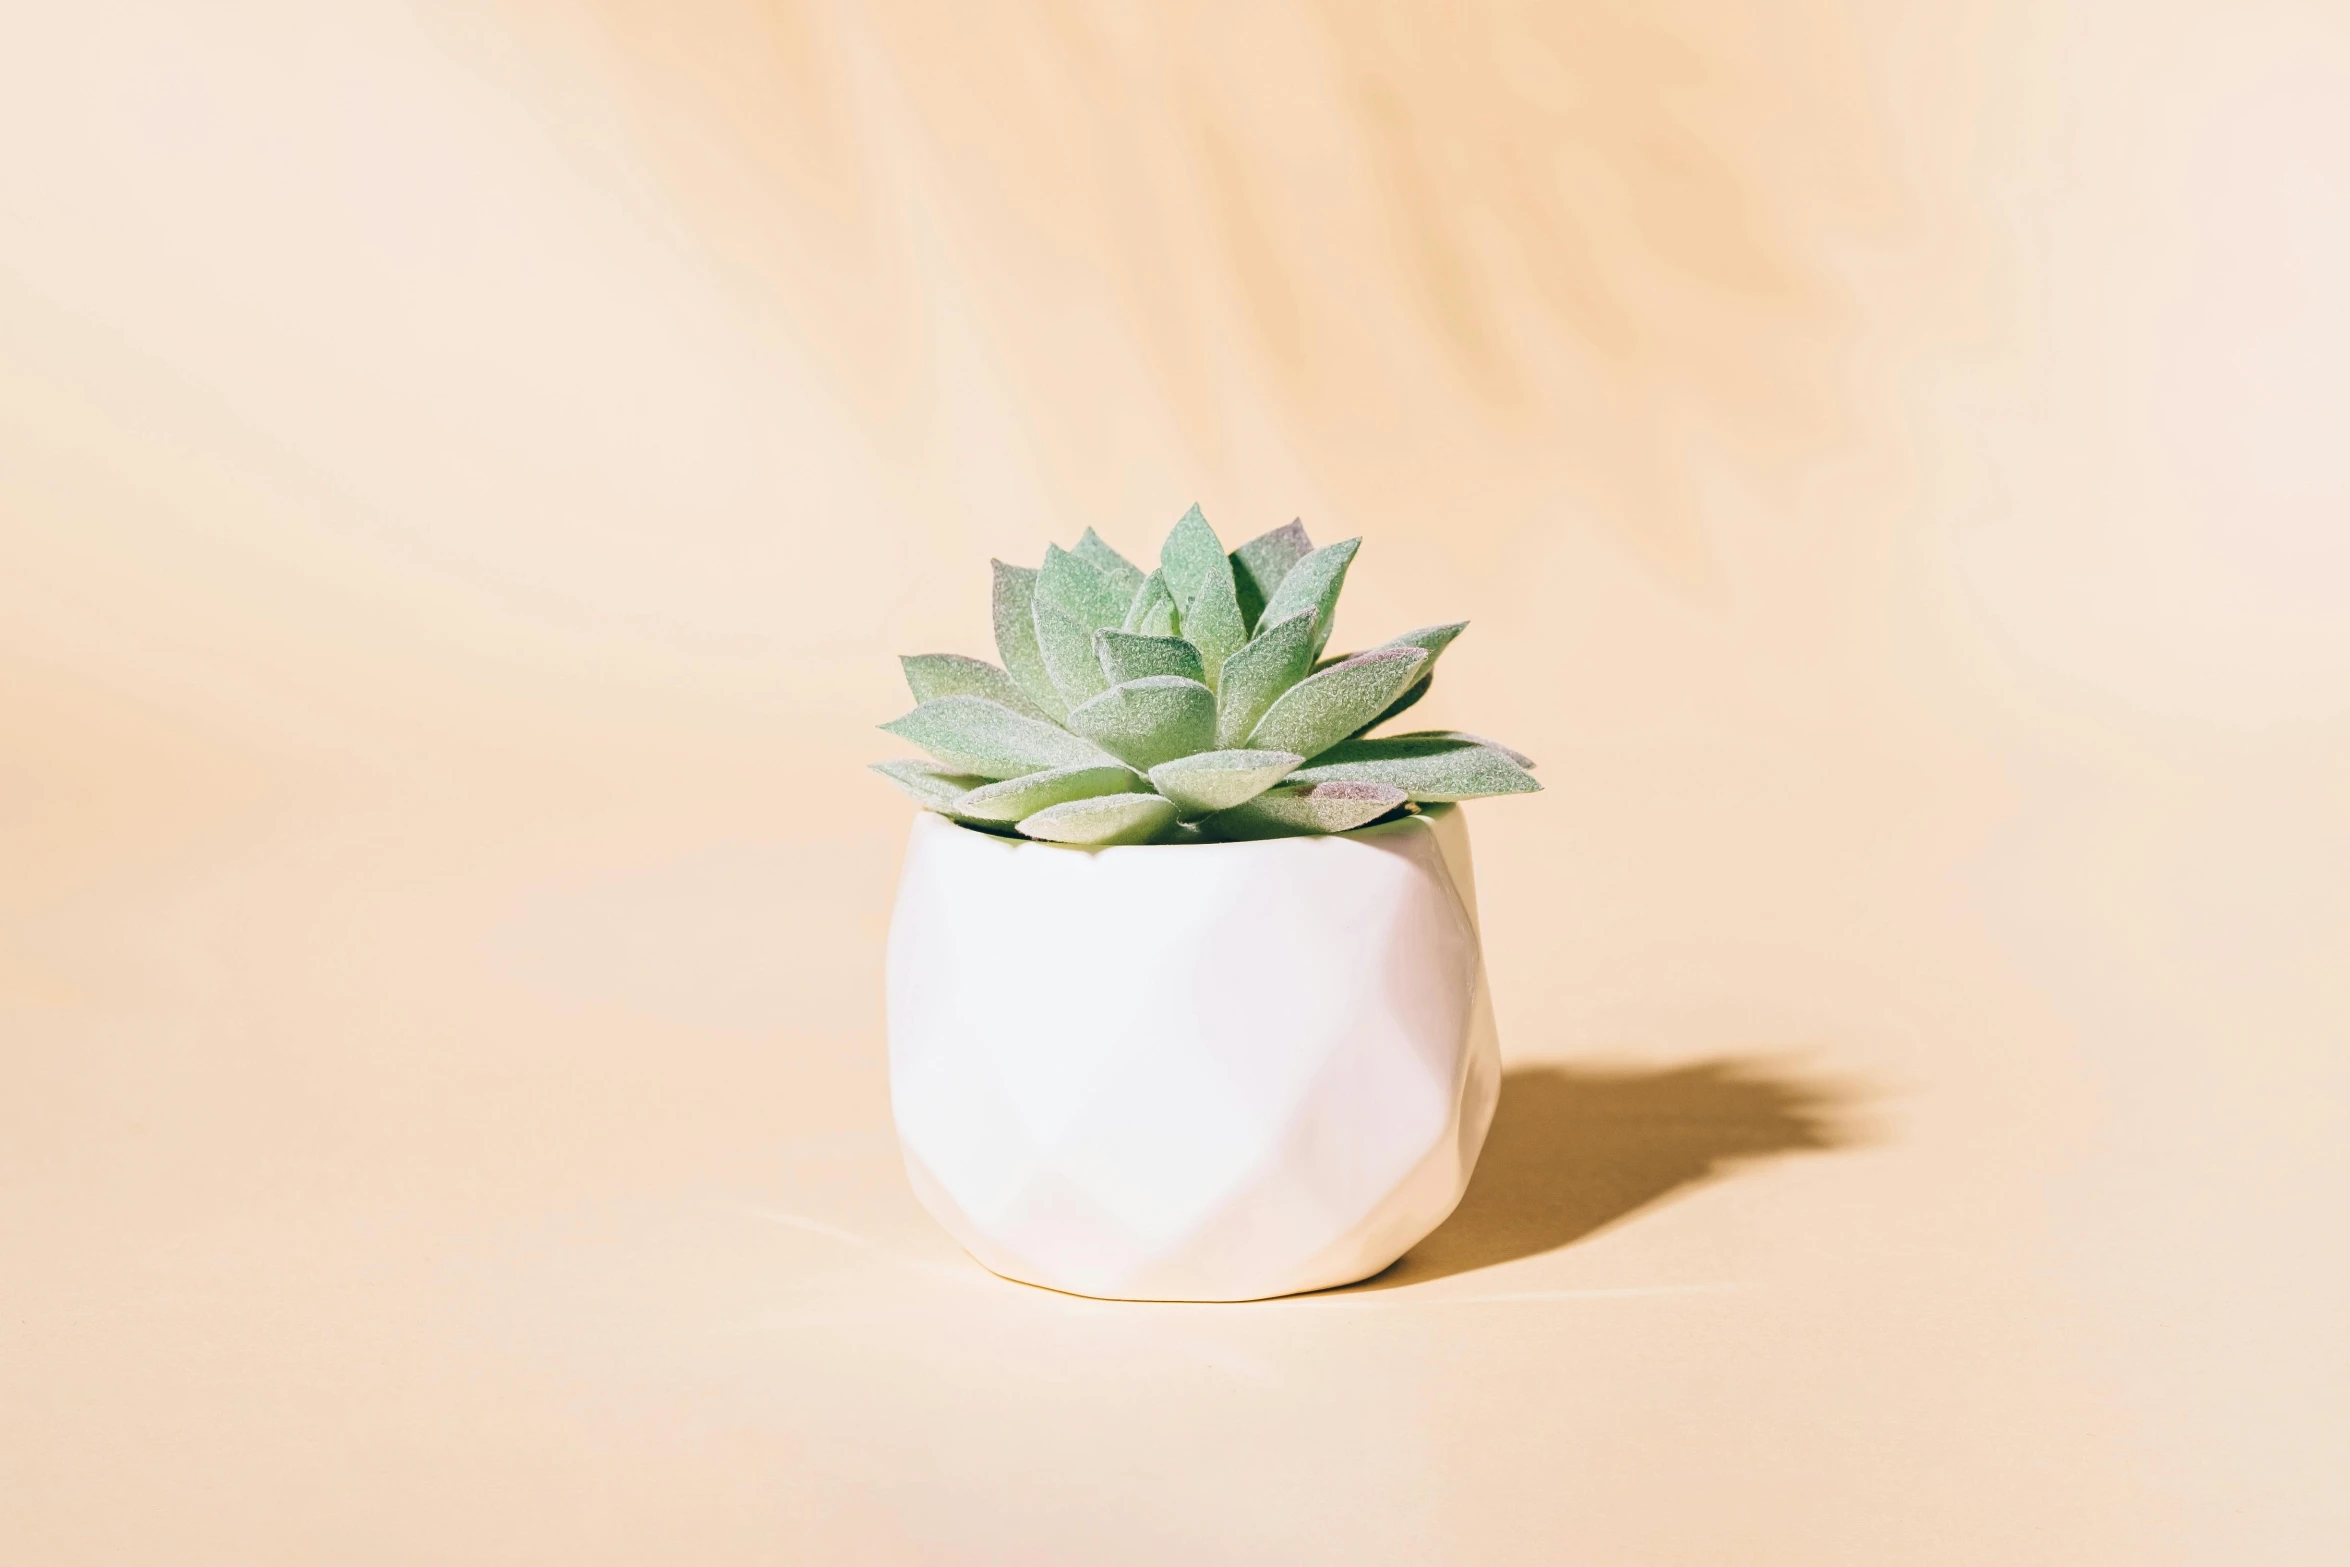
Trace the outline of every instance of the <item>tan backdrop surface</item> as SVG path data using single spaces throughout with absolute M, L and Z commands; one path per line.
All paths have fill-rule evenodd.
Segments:
M 2350 1158 L 2350 22 L 2340 6 L 2223 0 L 1615 5 L 77 4 L 0 3 L 0 1559 L 19 1564 L 484 1562 L 2325 1563 L 2350 1557 Z M 863 769 L 902 704 L 892 653 L 986 649 L 985 565 L 1092 526 L 1140 552 L 1194 499 L 1232 541 L 1300 514 L 1320 538 L 1367 535 L 1339 638 L 1472 617 L 1427 711 L 1535 753 L 1549 792 L 1470 807 L 1509 1077 L 1488 1160 L 1457 1219 L 1369 1287 L 1250 1307 L 1111 1306 L 1000 1283 L 958 1254 L 906 1193 L 886 1117 L 878 958 L 907 807 Z

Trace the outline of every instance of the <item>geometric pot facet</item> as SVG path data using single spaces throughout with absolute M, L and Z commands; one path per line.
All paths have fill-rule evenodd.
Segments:
M 916 815 L 890 931 L 887 986 L 891 1102 L 909 1177 L 922 1203 L 977 1261 L 1005 1277 L 1089 1297 L 1173 1301 L 1251 1300 L 1345 1284 L 1381 1271 L 1448 1217 L 1464 1192 L 1499 1096 L 1499 1051 L 1483 973 L 1465 820 L 1456 807 L 1440 807 L 1346 835 L 1085 850 L 977 832 L 928 811 Z

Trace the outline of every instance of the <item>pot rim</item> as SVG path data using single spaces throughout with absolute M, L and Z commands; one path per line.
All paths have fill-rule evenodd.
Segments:
M 916 811 L 917 824 L 925 817 L 975 838 L 1018 848 L 1092 854 L 1131 850 L 1153 851 L 1260 850 L 1269 846 L 1305 842 L 1340 842 L 1365 840 L 1412 828 L 1417 823 L 1433 824 L 1435 820 L 1457 810 L 1459 802 L 1421 802 L 1416 811 L 1338 833 L 1291 834 L 1264 838 L 1111 845 L 1069 844 L 1025 837 L 1014 831 L 992 832 L 928 808 Z

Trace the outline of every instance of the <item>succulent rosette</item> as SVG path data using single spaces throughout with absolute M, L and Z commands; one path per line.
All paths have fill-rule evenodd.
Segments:
M 994 625 L 1000 665 L 955 654 L 923 654 L 901 660 L 917 707 L 883 727 L 934 757 L 873 764 L 923 806 L 977 829 L 1078 846 L 1175 843 L 1340 833 L 1433 803 L 1539 790 L 1530 759 L 1502 744 L 1453 730 L 1371 735 L 1428 693 L 1437 661 L 1466 623 L 1426 626 L 1360 652 L 1324 657 L 1337 601 L 1360 539 L 1317 548 L 1297 521 L 1228 552 L 1195 505 L 1165 539 L 1156 569 L 1144 572 L 1088 529 L 1072 550 L 1050 545 L 1040 569 L 994 564 Z

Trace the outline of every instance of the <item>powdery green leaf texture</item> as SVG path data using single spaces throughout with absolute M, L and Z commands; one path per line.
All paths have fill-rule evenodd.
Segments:
M 915 759 L 895 759 L 869 764 L 872 770 L 890 779 L 920 804 L 931 809 L 945 811 L 959 798 L 988 782 L 984 777 L 954 771 L 948 768 Z
M 1384 710 L 1362 728 L 1367 731 L 1398 716 L 1421 700 L 1430 690 L 1437 657 L 1466 629 L 1467 621 L 1415 629 L 1380 645 L 1381 648 L 1418 647 L 1429 655 L 1416 680 Z
M 926 750 L 952 770 L 1001 780 L 1058 767 L 1101 764 L 1111 760 L 1100 748 L 1058 726 L 1025 716 L 985 698 L 957 695 L 925 702 L 913 711 L 880 727 Z
M 1068 707 L 1051 678 L 1039 648 L 1033 611 L 1037 571 L 993 560 L 993 623 L 998 652 L 1005 670 L 1029 699 L 1029 704 L 1056 722 L 1065 717 Z
M 1445 741 L 1486 746 L 1501 753 L 1519 766 L 1529 771 L 1535 770 L 1537 764 L 1530 756 L 1491 738 L 1460 730 L 1412 731 L 1382 739 L 1418 741 Z
M 1315 612 L 1309 609 L 1262 628 L 1248 644 L 1227 658 L 1218 694 L 1219 708 L 1217 744 L 1227 747 L 1241 746 L 1277 698 L 1306 677 L 1311 662 Z
M 1183 637 L 1201 650 L 1211 690 L 1218 687 L 1221 664 L 1248 641 L 1248 632 L 1238 602 L 1231 561 L 1196 504 L 1179 521 L 1162 546 L 1160 571 L 1176 606 L 1177 623 Z
M 1173 675 L 1205 684 L 1204 664 L 1198 649 L 1182 638 L 1145 636 L 1104 629 L 1095 634 L 1096 657 L 1111 685 L 1151 675 Z
M 1238 807 L 1208 818 L 1201 826 L 1207 836 L 1223 838 L 1254 838 L 1344 832 L 1366 824 L 1404 804 L 1409 797 L 1402 789 L 1378 783 L 1349 781 L 1300 784 L 1293 781 L 1264 792 Z
M 1149 793 L 1117 793 L 1076 800 L 1046 808 L 1020 821 L 1018 830 L 1026 836 L 1050 842 L 1097 847 L 1145 842 L 1176 822 L 1176 808 L 1168 799 Z
M 1312 759 L 1357 732 L 1381 712 L 1412 683 L 1428 655 L 1417 647 L 1371 650 L 1307 678 L 1279 696 L 1251 732 L 1247 742 L 1251 748 L 1290 751 Z
M 1424 675 L 1432 675 L 1435 659 L 1466 628 L 1468 621 L 1420 628 L 1403 634 L 1378 645 L 1381 649 L 1409 646 L 1419 647 L 1430 654 L 1430 661 L 1423 671 Z M 1316 670 L 1359 655 L 1351 652 L 1317 658 Z
M 1230 555 L 1238 600 L 1246 627 L 1252 635 L 1262 622 L 1262 615 L 1281 581 L 1296 564 L 1312 552 L 1314 547 L 1301 522 L 1295 520 L 1237 547 Z
M 1323 754 L 1293 774 L 1291 782 L 1302 784 L 1347 782 L 1380 784 L 1402 789 L 1415 801 L 1435 802 L 1539 791 L 1542 786 L 1509 752 L 1466 736 L 1434 731 L 1426 734 L 1351 740 Z
M 1190 820 L 1234 807 L 1280 782 L 1304 761 L 1294 753 L 1240 749 L 1200 752 L 1160 764 L 1149 771 L 1150 782 L 1159 793 L 1174 801 L 1181 816 Z
M 1432 685 L 1432 676 L 1424 673 L 1420 676 L 1384 710 L 1357 732 L 1357 736 L 1399 715 L 1413 706 L 1426 696 Z
M 1087 560 L 1056 545 L 1049 545 L 1035 586 L 1038 599 L 1056 604 L 1086 624 L 1089 630 L 1120 626 L 1133 594 L 1123 593 Z
M 1402 735 L 1378 735 L 1383 740 L 1451 740 L 1459 745 L 1484 745 L 1500 752 L 1530 773 L 1535 770 L 1535 759 L 1485 735 L 1472 735 L 1464 728 L 1417 728 Z
M 1096 630 L 1120 625 L 1126 607 L 1096 569 L 1069 552 L 1050 546 L 1036 582 L 1034 609 L 1036 639 L 1046 668 L 1061 699 L 1072 709 L 1105 689 L 1109 684 L 1094 653 L 1093 635 Z
M 910 690 L 917 703 L 955 695 L 972 695 L 995 701 L 1029 716 L 1048 719 L 1052 716 L 1039 709 L 1004 669 L 983 660 L 952 654 L 902 655 L 901 664 Z
M 1432 675 L 1439 655 L 1467 628 L 1467 621 L 1417 628 L 1380 644 L 1380 648 L 1417 647 L 1428 654 L 1428 660 L 1422 670 L 1423 678 Z
M 1535 759 L 1516 748 L 1505 745 L 1489 735 L 1472 735 L 1464 728 L 1416 728 L 1411 734 L 1395 736 L 1400 740 L 1435 740 L 1440 737 L 1449 740 L 1465 740 L 1473 745 L 1489 745 L 1530 773 L 1535 770 Z
M 1214 746 L 1216 705 L 1214 696 L 1204 684 L 1175 676 L 1148 676 L 1115 686 L 1072 711 L 1068 727 L 1140 772 L 1161 763 Z
M 1071 553 L 1093 566 L 1119 599 L 1121 611 L 1132 603 L 1145 578 L 1145 573 L 1088 527 Z
M 1309 607 L 1319 612 L 1312 652 L 1318 658 L 1329 640 L 1335 617 L 1335 609 L 1348 569 L 1360 545 L 1360 539 L 1351 539 L 1315 550 L 1287 572 L 1266 605 L 1262 619 L 1275 623 Z
M 1129 609 L 1120 629 L 1126 633 L 1153 636 L 1173 636 L 1176 631 L 1175 608 L 1173 598 L 1166 588 L 1162 572 L 1154 569 L 1144 580 Z
M 986 821 L 1013 823 L 1046 808 L 1074 800 L 1135 790 L 1138 780 L 1133 771 L 1120 763 L 1104 763 L 1050 769 L 974 788 L 952 803 L 952 815 Z

